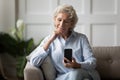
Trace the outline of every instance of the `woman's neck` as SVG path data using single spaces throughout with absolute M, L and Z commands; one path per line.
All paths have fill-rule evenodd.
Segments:
M 70 35 L 71 35 L 72 31 L 70 31 L 66 34 L 62 34 L 62 36 L 66 41 L 67 39 Z

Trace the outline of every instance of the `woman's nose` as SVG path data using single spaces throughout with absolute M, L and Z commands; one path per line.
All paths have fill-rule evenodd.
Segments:
M 64 24 L 64 22 L 62 20 L 60 23 L 60 27 L 63 28 Z

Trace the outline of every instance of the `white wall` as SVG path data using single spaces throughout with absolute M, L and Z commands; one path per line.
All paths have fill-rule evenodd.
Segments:
M 36 43 L 39 42 L 40 39 L 46 36 L 52 31 L 53 27 L 53 25 L 51 28 L 52 23 L 51 14 L 53 10 L 57 5 L 65 3 L 73 5 L 77 12 L 79 19 L 79 21 L 75 30 L 79 32 L 83 33 L 87 35 L 91 45 L 96 46 L 115 46 L 120 45 L 120 25 L 119 20 L 120 22 L 120 0 L 18 0 L 20 1 L 19 4 L 20 4 L 19 8 L 19 18 L 25 19 L 24 20 L 26 24 L 26 38 L 30 38 L 32 37 L 34 38 Z
M 0 32 L 10 32 L 11 27 L 14 27 L 15 25 L 15 1 L 13 0 L 0 0 Z

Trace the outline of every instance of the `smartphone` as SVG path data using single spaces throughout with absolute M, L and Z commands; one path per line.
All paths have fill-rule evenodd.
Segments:
M 72 49 L 64 49 L 64 57 L 71 61 L 72 63 Z M 68 62 L 66 61 L 65 61 L 66 63 Z

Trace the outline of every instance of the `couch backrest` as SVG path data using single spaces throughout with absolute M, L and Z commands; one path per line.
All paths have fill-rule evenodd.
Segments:
M 120 46 L 114 46 L 112 47 L 91 47 L 93 48 L 93 52 L 95 56 L 97 59 L 97 69 L 100 74 L 101 77 L 106 78 L 119 78 L 120 80 Z

